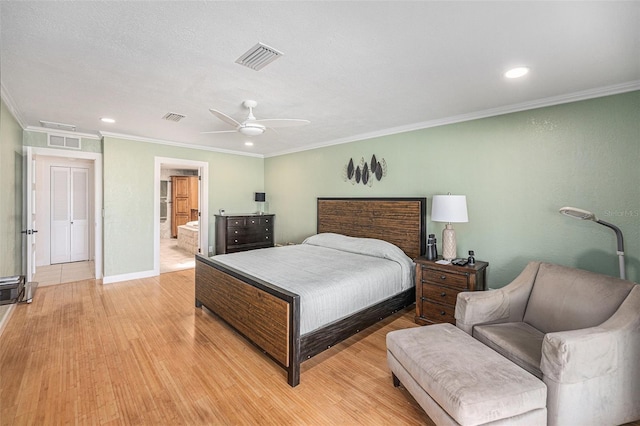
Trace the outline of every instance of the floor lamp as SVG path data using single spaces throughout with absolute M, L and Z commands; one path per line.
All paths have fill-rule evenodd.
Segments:
M 624 253 L 624 245 L 622 231 L 616 226 L 607 222 L 600 220 L 592 213 L 588 211 L 572 207 L 564 207 L 559 210 L 560 213 L 573 218 L 583 220 L 590 220 L 602 225 L 610 228 L 615 232 L 617 239 L 617 254 L 619 257 L 619 271 L 621 279 L 626 279 Z

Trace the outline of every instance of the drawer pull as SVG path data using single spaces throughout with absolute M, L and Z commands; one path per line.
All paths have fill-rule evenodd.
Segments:
M 235 243 L 239 243 L 238 242 L 237 238 L 236 240 L 234 240 Z
M 441 280 L 445 280 L 446 279 L 446 275 L 441 275 L 440 278 Z
M 267 232 L 270 230 L 267 228 L 264 230 Z
M 236 234 L 238 234 L 238 231 L 236 230 L 233 232 Z
M 443 292 L 439 295 L 442 297 L 446 297 L 446 292 Z
M 440 315 L 442 316 L 446 315 L 445 311 L 440 311 Z

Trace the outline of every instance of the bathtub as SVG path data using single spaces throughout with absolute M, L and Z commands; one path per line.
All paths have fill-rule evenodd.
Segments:
M 178 226 L 178 233 L 177 238 L 179 247 L 193 254 L 198 254 L 198 238 L 199 234 L 198 221 L 194 221 L 192 222 L 188 222 L 187 224 Z

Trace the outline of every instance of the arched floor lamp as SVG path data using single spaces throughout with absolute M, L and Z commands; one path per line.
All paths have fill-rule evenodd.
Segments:
M 616 226 L 607 222 L 600 220 L 592 213 L 588 211 L 572 207 L 564 207 L 559 210 L 560 213 L 570 217 L 582 220 L 590 220 L 610 228 L 616 233 L 617 241 L 617 254 L 619 257 L 619 263 L 620 279 L 626 279 L 624 255 L 624 245 L 622 231 Z

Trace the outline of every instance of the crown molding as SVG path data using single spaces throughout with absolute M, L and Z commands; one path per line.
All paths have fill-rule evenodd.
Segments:
M 0 96 L 19 125 L 24 131 L 25 127 L 24 121 L 18 111 L 15 103 L 7 90 L 2 82 L 0 82 Z
M 184 148 L 194 149 L 220 153 L 237 155 L 261 158 L 265 158 L 262 154 L 249 153 L 205 146 L 201 145 L 189 144 L 179 142 L 156 139 L 130 135 L 107 132 L 100 131 L 99 133 L 101 137 L 109 137 L 149 143 L 179 147 Z
M 38 126 L 28 126 L 23 130 L 27 131 L 44 133 L 56 135 L 67 136 L 72 136 L 84 138 L 89 139 L 100 140 L 99 136 L 95 134 L 89 133 L 76 132 L 72 131 L 51 129 L 49 128 Z
M 577 92 L 516 104 L 438 119 L 385 129 L 378 131 L 351 136 L 304 147 L 276 152 L 263 156 L 266 158 L 284 155 L 331 146 L 407 132 L 485 118 L 557 105 L 602 97 L 640 90 L 640 80 L 636 80 L 625 83 Z

